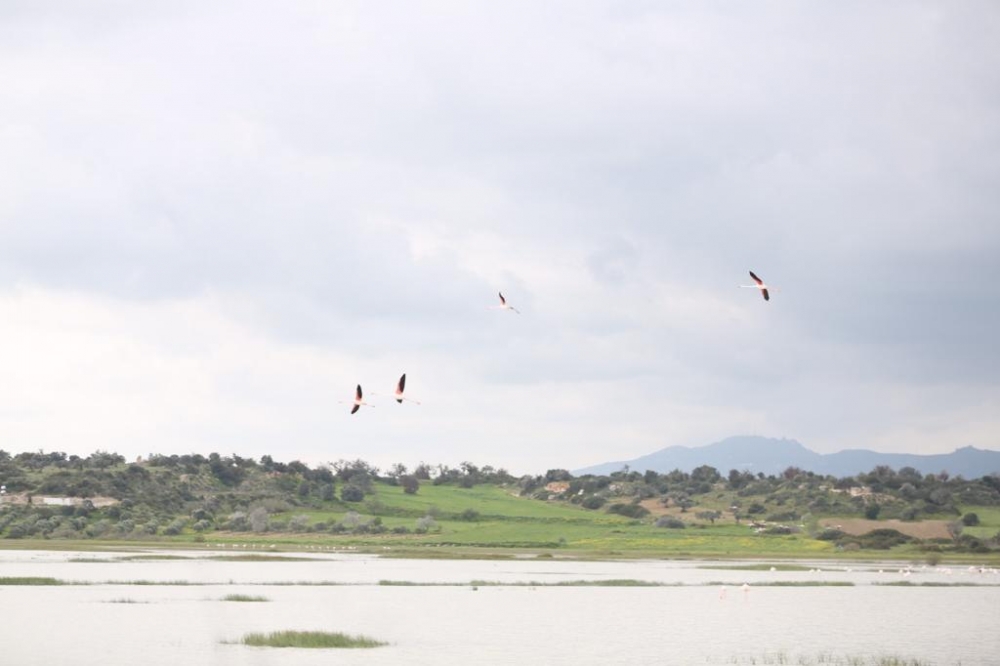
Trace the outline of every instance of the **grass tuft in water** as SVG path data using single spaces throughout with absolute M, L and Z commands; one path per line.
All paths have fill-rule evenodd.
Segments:
M 286 562 L 293 561 L 297 562 L 318 561 L 322 561 L 314 558 L 280 555 L 248 553 L 250 554 L 222 555 L 213 555 L 202 558 L 207 560 L 237 562 Z
M 279 631 L 267 634 L 259 633 L 251 633 L 244 635 L 241 641 L 244 645 L 260 647 L 330 648 L 372 648 L 387 645 L 387 643 L 360 635 L 350 635 L 338 632 L 300 631 Z
M 237 594 L 229 594 L 222 598 L 221 601 L 240 602 L 266 602 L 270 600 L 265 597 L 257 595 Z
M 727 663 L 737 665 L 764 665 L 771 666 L 778 665 L 801 666 L 931 666 L 931 662 L 892 655 L 866 656 L 822 653 L 814 657 L 803 655 L 793 656 L 781 652 L 766 654 L 754 657 L 731 657 Z
M 199 586 L 208 585 L 212 583 L 199 582 L 186 580 L 174 580 L 162 581 L 143 579 L 135 580 L 109 580 L 102 583 L 83 583 L 87 584 L 122 585 L 143 586 Z
M 458 587 L 470 586 L 481 587 L 652 587 L 681 586 L 681 583 L 664 583 L 632 579 L 578 580 L 548 582 L 532 581 L 518 581 L 506 582 L 475 579 L 468 582 L 422 582 L 381 579 L 377 585 L 384 586 Z
M 65 581 L 50 577 L 0 577 L 0 585 L 65 585 Z
M 777 563 L 773 564 L 767 563 L 756 563 L 752 564 L 712 565 L 704 565 L 696 568 L 707 570 L 759 571 L 772 571 L 799 572 L 806 572 L 810 570 L 810 567 L 796 564 L 782 563 Z
M 656 582 L 633 579 L 607 579 L 605 580 L 582 580 L 560 581 L 554 583 L 542 584 L 560 587 L 662 587 L 666 584 Z
M 903 581 L 890 581 L 886 582 L 874 582 L 873 585 L 878 586 L 907 587 L 988 587 L 992 585 L 967 582 L 943 582 L 927 581 L 923 582 Z
M 750 587 L 846 587 L 855 586 L 855 583 L 847 581 L 764 581 L 762 582 L 756 582 Z M 703 584 L 706 586 L 719 586 L 734 585 L 734 582 L 716 581 L 711 581 Z

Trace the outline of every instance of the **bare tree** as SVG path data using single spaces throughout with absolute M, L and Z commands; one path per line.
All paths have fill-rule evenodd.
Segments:
M 267 509 L 261 506 L 258 506 L 251 510 L 248 517 L 248 520 L 252 531 L 257 532 L 263 532 L 267 531 L 268 525 L 268 514 Z

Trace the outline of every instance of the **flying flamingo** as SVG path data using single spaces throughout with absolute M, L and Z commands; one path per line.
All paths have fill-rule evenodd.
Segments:
M 759 289 L 765 301 L 769 301 L 769 287 L 756 275 L 751 271 L 748 272 L 755 283 L 754 285 L 740 285 L 741 288 L 754 288 Z
M 404 397 L 406 378 L 405 372 L 400 378 L 397 383 L 394 394 L 394 398 L 398 403 L 402 404 L 404 400 L 410 402 L 420 405 L 420 402 L 408 397 Z M 381 395 L 383 394 L 372 393 L 372 395 Z
M 363 396 L 362 388 L 360 384 L 358 384 L 356 390 L 356 394 L 354 399 L 351 403 L 353 406 L 350 413 L 354 414 L 359 411 L 361 406 L 375 407 L 364 401 Z M 337 401 L 344 405 L 345 401 Z
M 518 310 L 512 306 L 508 304 L 502 293 L 498 292 L 500 303 L 499 305 L 491 306 L 490 305 L 490 309 L 494 309 L 509 310 L 519 314 L 521 313 Z
M 398 403 L 402 404 L 404 400 L 418 404 L 422 404 L 418 401 L 404 397 L 404 393 L 406 380 L 406 375 L 404 372 L 401 376 L 397 384 L 394 395 L 397 402 Z

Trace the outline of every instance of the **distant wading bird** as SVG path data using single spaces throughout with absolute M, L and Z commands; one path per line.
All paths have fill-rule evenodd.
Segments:
M 501 292 L 498 292 L 500 303 L 499 305 L 491 306 L 490 305 L 490 309 L 494 309 L 509 310 L 514 312 L 520 314 L 518 310 L 510 305 L 509 305 Z
M 352 404 L 353 406 L 350 413 L 354 414 L 359 411 L 360 407 L 363 406 L 374 407 L 363 400 L 363 395 L 362 388 L 359 383 L 356 388 L 356 393 L 353 402 L 345 404 Z M 337 401 L 344 405 L 345 401 Z
M 741 288 L 754 288 L 759 289 L 765 301 L 769 301 L 769 288 L 753 271 L 749 271 L 749 274 L 755 283 L 754 285 L 740 285 Z

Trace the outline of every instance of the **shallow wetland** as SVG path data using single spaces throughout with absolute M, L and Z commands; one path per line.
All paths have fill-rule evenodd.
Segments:
M 548 664 L 663 664 L 834 663 L 831 658 L 866 658 L 888 655 L 936 666 L 987 666 L 999 655 L 1000 574 L 968 566 L 903 568 L 899 563 L 800 562 L 795 565 L 692 560 L 584 561 L 552 559 L 481 560 L 422 560 L 330 553 L 239 560 L 208 550 L 200 551 L 125 553 L 0 551 L 0 638 L 6 664 L 73 663 L 78 666 L 139 663 L 164 666 L 330 664 L 330 650 L 245 646 L 239 640 L 250 632 L 303 631 L 341 632 L 368 636 L 388 644 L 368 650 L 337 650 L 337 664 L 543 663 Z M 256 599 L 259 603 L 230 603 L 225 599 Z

